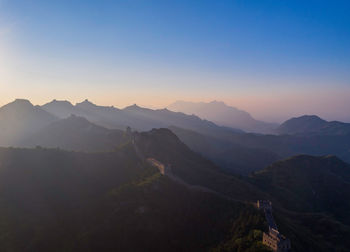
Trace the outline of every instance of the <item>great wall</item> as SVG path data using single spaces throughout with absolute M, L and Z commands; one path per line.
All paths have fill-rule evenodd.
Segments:
M 135 134 L 132 138 L 132 143 L 137 154 L 141 159 L 147 162 L 151 165 L 157 168 L 162 175 L 166 176 L 173 181 L 178 183 L 188 188 L 188 189 L 203 192 L 213 193 L 227 200 L 232 201 L 248 204 L 253 204 L 259 209 L 264 211 L 264 213 L 269 229 L 268 233 L 263 232 L 263 238 L 261 242 L 275 252 L 289 252 L 291 249 L 291 244 L 290 240 L 283 235 L 279 233 L 278 228 L 273 217 L 272 212 L 272 205 L 271 201 L 265 200 L 258 200 L 257 203 L 253 203 L 234 199 L 206 187 L 197 185 L 192 185 L 186 182 L 182 179 L 172 173 L 171 164 L 165 165 L 156 159 L 151 157 L 145 158 L 145 157 L 138 147 L 135 140 Z M 132 134 L 130 128 L 126 131 L 130 134 Z
M 265 200 L 258 200 L 256 204 L 257 208 L 263 210 L 268 225 L 269 231 L 268 233 L 263 232 L 263 237 L 262 241 L 264 245 L 268 246 L 272 251 L 277 252 L 286 252 L 290 251 L 291 247 L 291 243 L 289 239 L 288 239 L 283 235 L 279 233 L 278 228 L 272 214 L 272 205 L 271 201 Z M 180 178 L 174 175 L 171 170 L 171 166 L 162 164 L 161 162 L 153 158 L 146 158 L 147 162 L 155 167 L 159 170 L 162 175 L 166 176 L 172 180 L 185 186 L 189 189 L 198 191 L 205 192 L 213 193 L 228 200 L 233 201 L 237 201 L 241 202 L 241 201 L 233 199 L 208 188 L 202 186 L 192 185 L 188 184 Z
M 264 211 L 265 217 L 268 225 L 269 231 L 268 233 L 263 232 L 263 244 L 271 248 L 273 250 L 271 251 L 280 252 L 286 252 L 290 251 L 291 247 L 291 243 L 289 239 L 288 239 L 283 235 L 279 233 L 278 229 L 272 214 L 272 205 L 271 201 L 265 200 L 259 200 L 258 202 L 257 200 L 257 205 L 258 209 L 260 209 Z

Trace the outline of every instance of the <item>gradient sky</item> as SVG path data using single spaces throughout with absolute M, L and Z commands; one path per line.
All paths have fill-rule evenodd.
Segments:
M 53 99 L 66 99 L 77 102 L 86 98 L 102 105 L 115 105 L 120 107 L 135 103 L 152 107 L 164 107 L 176 100 L 204 101 L 219 100 L 248 111 L 256 118 L 279 122 L 293 116 L 304 114 L 318 114 L 326 119 L 350 121 L 350 1 L 301 1 L 293 0 L 205 1 L 172 1 L 64 0 L 21 0 L 0 0 L 0 106 L 17 98 L 28 98 L 35 104 L 42 104 Z

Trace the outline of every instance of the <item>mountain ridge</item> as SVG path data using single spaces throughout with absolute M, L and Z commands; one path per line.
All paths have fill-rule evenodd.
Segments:
M 303 115 L 305 116 L 295 117 L 290 119 L 281 124 L 276 130 L 277 134 L 303 135 L 307 134 L 320 135 L 346 135 L 350 134 L 350 123 L 346 123 L 337 121 L 327 121 L 315 115 Z
M 171 110 L 179 112 L 183 112 L 187 114 L 193 114 L 205 119 L 215 122 L 219 125 L 242 129 L 243 130 L 248 132 L 263 133 L 273 133 L 273 129 L 278 126 L 273 123 L 268 123 L 260 121 L 255 119 L 247 112 L 225 104 L 224 102 L 215 100 L 210 102 L 195 102 L 177 101 L 166 107 Z
M 108 128 L 113 128 L 124 129 L 128 126 L 137 130 L 150 130 L 153 128 L 168 127 L 172 125 L 195 130 L 202 132 L 206 132 L 214 134 L 219 131 L 235 132 L 239 133 L 243 131 L 231 128 L 219 126 L 212 122 L 198 118 L 200 117 L 187 115 L 183 113 L 173 112 L 166 109 L 160 109 L 154 110 L 140 107 L 135 104 L 122 109 L 118 109 L 114 107 L 99 106 L 86 100 L 73 106 L 67 106 L 66 104 L 58 102 L 51 102 L 43 105 L 42 108 L 56 116 L 63 118 L 73 114 L 87 118 L 88 120 L 92 122 Z

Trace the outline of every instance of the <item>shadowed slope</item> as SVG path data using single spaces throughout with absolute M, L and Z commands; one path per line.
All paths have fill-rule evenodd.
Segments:
M 8 149 L 0 148 L 0 217 L 0 251 L 34 251 L 151 251 L 204 251 L 216 246 L 230 234 L 230 230 L 236 219 L 249 210 L 249 214 L 241 218 L 245 224 L 251 215 L 258 217 L 249 227 L 257 229 L 264 228 L 261 216 L 251 207 L 240 203 L 228 201 L 211 193 L 203 193 L 189 190 L 185 187 L 168 179 L 139 159 L 131 145 L 126 145 L 115 152 L 101 153 L 82 153 L 40 149 Z M 247 251 L 261 245 L 260 236 L 253 239 L 249 239 L 241 251 Z M 250 232 L 244 225 L 239 228 L 239 237 L 243 238 Z

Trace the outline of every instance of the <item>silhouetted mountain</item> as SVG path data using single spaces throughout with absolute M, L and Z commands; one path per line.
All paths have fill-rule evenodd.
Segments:
M 40 146 L 50 148 L 60 148 L 68 150 L 83 151 L 110 151 L 114 149 L 122 143 L 130 140 L 122 130 L 110 130 L 94 124 L 82 117 L 71 115 L 69 118 L 56 121 L 40 130 L 35 134 L 22 141 L 19 146 L 31 147 Z
M 243 132 L 231 128 L 218 126 L 211 122 L 204 120 L 202 120 L 196 116 L 191 116 L 180 113 L 173 112 L 166 109 L 155 110 L 143 108 L 136 105 L 127 107 L 121 110 L 113 107 L 98 106 L 86 100 L 84 102 L 76 104 L 75 106 L 68 106 L 66 102 L 60 102 L 54 101 L 50 103 L 43 105 L 42 108 L 51 113 L 59 117 L 63 118 L 71 114 L 84 117 L 90 121 L 99 125 L 109 128 L 125 129 L 128 126 L 137 130 L 148 130 L 155 128 L 175 126 L 198 131 L 203 133 L 212 134 L 238 132 Z
M 193 114 L 198 116 L 201 118 L 209 120 L 221 125 L 234 128 L 238 128 L 248 132 L 265 133 L 272 133 L 274 129 L 278 126 L 277 124 L 269 123 L 262 122 L 255 119 L 248 113 L 244 111 L 238 109 L 234 107 L 228 106 L 224 102 L 213 101 L 208 103 L 200 102 L 196 103 L 192 102 L 178 101 L 168 106 L 169 109 L 173 111 L 186 113 L 187 114 Z
M 6 105 L 0 108 L 0 146 L 15 145 L 21 139 L 30 135 L 58 119 L 56 117 L 38 107 L 34 107 L 28 100 L 18 99 L 13 102 Z
M 261 171 L 255 172 L 253 177 L 258 185 L 272 195 L 287 208 L 299 211 L 320 212 L 325 212 L 331 214 L 341 221 L 350 224 L 350 202 L 346 199 L 350 199 L 350 165 L 333 156 L 314 157 L 314 156 L 299 155 L 275 163 Z
M 276 131 L 280 134 L 290 134 L 311 135 L 309 134 L 318 135 L 350 135 L 350 123 L 346 123 L 335 121 L 328 122 L 328 121 L 322 119 L 317 116 L 313 115 L 309 116 L 310 115 L 307 115 L 296 118 L 293 118 L 285 122 L 278 127 Z

